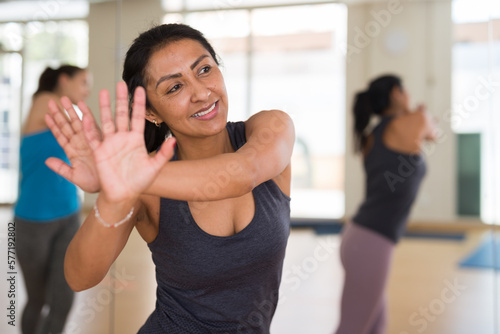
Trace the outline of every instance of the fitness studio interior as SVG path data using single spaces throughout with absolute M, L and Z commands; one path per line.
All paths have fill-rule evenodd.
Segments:
M 500 133 L 494 130 L 500 123 L 500 1 L 496 0 L 175 0 L 76 0 L 0 1 L 0 244 L 2 277 L 0 285 L 1 333 L 21 334 L 21 313 L 28 299 L 23 274 L 17 262 L 10 269 L 8 260 L 13 251 L 12 226 L 20 176 L 20 154 L 21 130 L 29 111 L 40 74 L 48 66 L 75 65 L 91 72 L 92 88 L 86 102 L 95 115 L 99 115 L 99 91 L 106 87 L 114 97 L 115 85 L 121 78 L 125 53 L 138 34 L 162 23 L 185 23 L 203 32 L 218 54 L 229 98 L 229 121 L 245 120 L 258 111 L 277 108 L 289 114 L 295 125 L 295 142 L 292 156 L 291 227 L 283 266 L 279 300 L 271 325 L 271 334 L 332 334 L 339 324 L 344 271 L 339 254 L 343 227 L 354 216 L 365 196 L 365 176 L 362 156 L 355 152 L 353 106 L 356 93 L 366 88 L 371 80 L 386 73 L 399 75 L 409 96 L 411 110 L 423 103 L 436 127 L 435 140 L 421 147 L 428 168 L 411 211 L 406 229 L 394 250 L 387 286 L 387 334 L 500 334 L 500 277 L 500 246 L 497 229 L 500 219 Z M 103 280 L 95 287 L 76 293 L 63 333 L 102 334 L 136 334 L 156 306 L 156 273 L 149 248 L 135 228 L 125 247 Z M 82 221 L 91 211 L 98 195 L 80 191 Z M 413 167 L 402 162 L 401 169 L 410 172 Z

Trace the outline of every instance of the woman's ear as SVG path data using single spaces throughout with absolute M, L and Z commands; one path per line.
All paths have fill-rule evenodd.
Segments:
M 158 126 L 158 125 L 162 123 L 162 120 L 150 109 L 146 109 L 145 119 L 152 123 L 153 123 Z

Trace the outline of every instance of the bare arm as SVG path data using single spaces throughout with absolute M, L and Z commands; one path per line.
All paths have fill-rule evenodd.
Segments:
M 294 141 L 294 129 L 292 121 L 286 113 L 279 111 L 265 111 L 251 117 L 246 123 L 247 143 L 237 152 L 217 156 L 213 158 L 195 161 L 180 161 L 165 164 L 154 182 L 157 186 L 150 186 L 149 190 L 154 189 L 163 190 L 165 196 L 184 196 L 189 201 L 191 196 L 197 200 L 212 200 L 243 195 L 257 185 L 277 176 L 289 165 Z M 144 213 L 145 207 L 139 199 L 133 205 L 131 200 L 109 201 L 103 193 L 98 196 L 97 205 L 104 220 L 115 223 L 126 216 L 134 205 L 134 213 L 130 221 L 116 228 L 106 228 L 96 220 L 94 211 L 88 216 L 68 247 L 65 260 L 65 276 L 71 288 L 77 292 L 94 286 L 102 280 L 124 247 L 134 226 L 145 221 L 148 216 Z M 211 188 L 202 188 L 195 182 L 212 183 Z M 219 186 L 219 193 L 212 191 Z M 201 174 L 199 170 L 208 171 Z
M 134 213 L 130 220 L 115 228 L 107 228 L 96 220 L 94 209 L 88 216 L 72 240 L 67 249 L 64 264 L 64 270 L 66 279 L 70 287 L 75 291 L 81 291 L 92 287 L 98 284 L 105 276 L 112 264 L 123 249 L 137 220 L 138 214 L 143 208 L 139 202 L 134 203 L 130 202 L 114 203 L 106 201 L 103 196 L 99 196 L 97 200 L 97 205 L 102 219 L 109 222 L 117 222 L 127 216 L 133 206 L 134 208 Z M 140 215 L 142 218 L 146 215 Z
M 145 91 L 141 88 L 136 90 L 134 98 L 137 102 L 133 108 L 131 120 L 128 116 L 127 91 L 124 83 L 118 83 L 117 88 L 117 103 L 115 121 L 112 117 L 108 91 L 101 91 L 100 98 L 101 119 L 103 127 L 103 137 L 92 131 L 87 131 L 88 144 L 92 150 L 96 176 L 100 185 L 100 193 L 96 203 L 103 221 L 113 225 L 119 223 L 131 212 L 136 214 L 115 227 L 106 227 L 97 217 L 94 210 L 87 218 L 71 242 L 67 250 L 65 261 L 65 276 L 71 288 L 78 291 L 89 288 L 100 282 L 124 247 L 133 228 L 138 222 L 147 221 L 142 202 L 138 199 L 154 180 L 157 174 L 173 155 L 173 145 L 176 140 L 168 140 L 155 157 L 149 157 L 145 148 L 144 139 Z
M 247 193 L 259 184 L 280 175 L 290 163 L 295 136 L 293 122 L 287 114 L 278 110 L 261 111 L 251 117 L 245 124 L 247 143 L 236 152 L 215 156 L 208 159 L 170 162 L 163 165 L 155 180 L 143 193 L 147 194 L 181 200 L 206 201 L 237 197 Z M 100 191 L 102 187 L 95 169 L 96 162 L 91 154 L 84 153 L 94 151 L 89 142 L 101 140 L 101 134 L 90 111 L 83 103 L 79 105 L 84 114 L 83 123 L 76 117 L 71 117 L 71 122 L 59 114 L 59 110 L 52 103 L 53 115 L 45 117 L 52 131 L 69 157 L 73 157 L 71 166 L 55 159 L 47 159 L 47 165 L 56 172 L 87 191 L 92 192 Z M 127 104 L 127 101 L 120 89 L 117 88 L 119 105 Z M 72 106 L 67 103 L 66 109 L 72 112 Z
M 239 150 L 233 153 L 222 154 L 208 159 L 170 162 L 164 166 L 153 183 L 145 192 L 148 194 L 182 200 L 210 201 L 241 196 L 249 192 L 256 186 L 281 174 L 290 163 L 295 137 L 294 127 L 291 118 L 284 112 L 276 110 L 258 112 L 245 122 L 245 126 L 247 141 Z

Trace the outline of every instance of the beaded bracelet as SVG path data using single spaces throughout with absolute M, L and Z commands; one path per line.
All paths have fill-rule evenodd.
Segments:
M 95 203 L 94 206 L 94 210 L 96 219 L 104 226 L 108 228 L 113 228 L 118 226 L 124 223 L 130 219 L 134 211 L 134 207 L 132 207 L 130 211 L 125 218 L 116 223 L 112 224 L 110 224 L 106 222 L 101 218 L 97 205 L 97 203 Z

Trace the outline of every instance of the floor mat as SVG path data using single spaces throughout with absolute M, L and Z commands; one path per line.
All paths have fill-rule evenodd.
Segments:
M 488 233 L 483 239 L 479 245 L 468 255 L 460 262 L 460 267 L 468 267 L 490 269 L 495 268 L 496 270 L 500 269 L 500 237 L 498 234 L 494 239 L 492 233 Z

